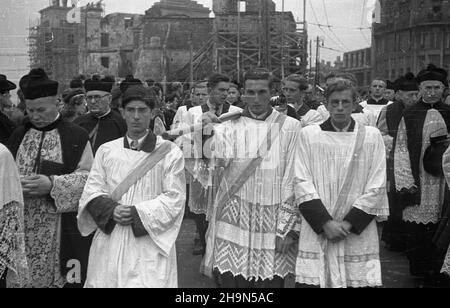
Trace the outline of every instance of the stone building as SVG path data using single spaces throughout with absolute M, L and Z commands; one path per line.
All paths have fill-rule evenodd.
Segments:
M 446 0 L 381 0 L 381 24 L 374 24 L 373 32 L 373 45 L 374 75 L 393 80 L 399 76 L 411 71 L 415 73 L 430 63 L 450 69 L 450 1 Z
M 344 53 L 344 57 L 343 66 L 340 70 L 344 72 L 352 73 L 356 78 L 359 87 L 368 87 L 372 80 L 372 58 L 371 56 L 372 52 L 372 48 L 367 48 L 363 49 L 357 50 Z

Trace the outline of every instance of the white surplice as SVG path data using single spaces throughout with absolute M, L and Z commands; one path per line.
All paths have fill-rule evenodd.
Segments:
M 100 196 L 110 196 L 116 187 L 123 181 L 130 171 L 136 168 L 149 154 L 142 151 L 135 151 L 124 148 L 124 139 L 122 138 L 105 144 L 99 148 L 80 203 L 78 219 L 79 229 L 83 236 L 96 232 L 91 246 L 87 279 L 85 287 L 144 287 L 173 288 L 178 286 L 177 275 L 177 265 L 175 244 L 182 222 L 184 212 L 185 192 L 184 158 L 180 149 L 174 146 L 167 156 L 134 185 L 129 190 L 120 200 L 120 204 L 135 206 L 142 223 L 149 235 L 137 238 L 133 234 L 131 226 L 124 227 L 117 224 L 109 236 L 98 229 L 93 219 L 86 209 L 87 204 L 92 200 Z M 161 137 L 157 137 L 156 149 L 166 142 Z
M 336 206 L 344 206 L 346 214 L 354 207 L 368 214 L 376 216 L 379 220 L 384 219 L 389 215 L 388 202 L 386 192 L 386 169 L 385 150 L 381 134 L 376 128 L 366 127 L 366 135 L 362 151 L 352 181 L 351 189 L 345 204 L 335 205 L 346 176 L 354 149 L 358 128 L 358 124 L 354 132 L 333 132 L 323 131 L 320 126 L 311 126 L 303 129 L 300 135 L 296 153 L 294 176 L 296 204 L 299 205 L 309 201 L 320 199 L 328 212 L 332 215 Z M 382 285 L 379 252 L 379 242 L 376 222 L 374 219 L 360 235 L 351 234 L 344 240 L 336 244 L 329 242 L 327 255 L 330 262 L 330 268 L 332 287 L 373 287 Z M 298 254 L 296 268 L 296 282 L 303 284 L 325 286 L 325 259 L 321 244 L 324 239 L 324 235 L 315 233 L 309 224 L 303 220 L 301 226 Z M 333 217 L 339 221 L 344 218 Z
M 287 117 L 281 129 L 275 122 L 280 113 L 275 110 L 264 120 L 257 120 L 243 116 L 238 119 L 227 122 L 216 127 L 207 147 L 213 149 L 214 163 L 223 168 L 228 168 L 233 160 L 242 161 L 255 158 L 259 155 L 265 158 L 256 170 L 229 200 L 223 204 L 218 204 L 219 200 L 215 199 L 210 225 L 207 236 L 207 247 L 204 262 L 204 273 L 209 275 L 214 268 L 221 273 L 229 272 L 236 276 L 240 275 L 249 280 L 261 280 L 272 279 L 276 276 L 283 277 L 294 273 L 296 249 L 292 247 L 286 254 L 275 252 L 276 236 L 286 236 L 288 231 L 293 231 L 294 224 L 288 224 L 280 214 L 280 209 L 284 192 L 284 183 L 291 182 L 287 177 L 291 174 L 288 166 L 295 148 L 297 137 L 301 129 L 300 121 Z M 270 128 L 273 136 L 276 130 L 280 130 L 279 138 L 270 138 L 272 143 L 270 150 L 264 153 L 258 151 L 266 138 Z M 234 185 L 231 181 L 228 185 Z
M 376 127 L 377 119 L 377 115 L 370 110 L 364 107 L 363 112 L 358 113 L 354 113 L 353 112 L 352 117 L 356 122 L 365 126 L 369 126 Z M 320 105 L 317 110 L 322 117 L 324 122 L 329 119 L 330 115 L 325 105 Z

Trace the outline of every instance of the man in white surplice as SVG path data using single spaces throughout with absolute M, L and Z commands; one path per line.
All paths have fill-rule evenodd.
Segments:
M 208 124 L 220 122 L 213 112 L 203 114 L 202 122 L 205 126 L 204 133 L 212 137 L 205 142 L 204 149 L 207 153 L 211 149 L 212 163 L 219 169 L 223 168 L 220 185 L 211 211 L 206 250 L 202 271 L 209 276 L 216 270 L 220 275 L 223 288 L 249 288 L 262 287 L 279 288 L 284 286 L 284 279 L 290 274 L 294 273 L 297 235 L 296 212 L 290 222 L 284 219 L 290 216 L 279 215 L 285 183 L 291 183 L 289 164 L 301 126 L 298 120 L 283 115 L 270 106 L 270 95 L 273 84 L 271 73 L 264 70 L 246 72 L 244 96 L 246 107 L 240 118 L 214 126 L 213 134 L 208 134 Z
M 125 137 L 102 145 L 98 151 L 80 203 L 78 222 L 81 233 L 85 236 L 96 231 L 90 252 L 88 274 L 85 287 L 177 287 L 177 267 L 175 243 L 183 219 L 185 196 L 184 158 L 181 150 L 169 141 L 165 141 L 147 129 L 151 118 L 151 110 L 154 106 L 154 100 L 143 86 L 132 86 L 124 93 L 122 101 L 124 117 L 127 123 L 128 131 Z
M 374 287 L 382 285 L 376 219 L 386 218 L 389 214 L 386 192 L 386 171 L 385 150 L 381 134 L 377 129 L 359 124 L 351 117 L 353 109 L 357 107 L 355 87 L 348 81 L 340 80 L 328 87 L 326 91 L 327 105 L 331 117 L 321 125 L 305 127 L 300 134 L 297 146 L 294 167 L 295 206 L 299 206 L 302 218 L 296 269 L 296 281 L 299 287 L 313 286 L 328 287 Z

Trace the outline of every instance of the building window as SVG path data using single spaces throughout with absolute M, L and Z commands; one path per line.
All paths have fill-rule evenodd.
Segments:
M 109 57 L 101 57 L 101 65 L 105 68 L 109 68 L 110 62 L 110 61 Z
M 109 33 L 102 33 L 101 36 L 101 47 L 109 47 Z
M 133 19 L 129 17 L 128 17 L 124 19 L 124 24 L 125 30 L 131 27 L 133 27 Z
M 69 34 L 67 39 L 67 43 L 70 45 L 76 44 L 75 43 L 75 39 L 74 34 Z
M 140 33 L 138 32 L 134 32 L 133 41 L 133 43 L 134 49 L 138 49 L 140 45 Z

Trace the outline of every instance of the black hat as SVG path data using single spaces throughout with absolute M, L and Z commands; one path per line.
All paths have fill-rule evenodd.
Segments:
M 78 78 L 71 80 L 70 84 L 70 88 L 73 89 L 83 88 L 84 87 L 83 84 L 83 80 Z
M 80 88 L 75 88 L 77 89 L 68 89 L 64 91 L 62 95 L 62 100 L 63 98 L 64 103 L 69 104 L 71 99 L 76 96 L 85 94 L 85 92 L 84 90 Z
M 8 81 L 6 76 L 1 74 L 0 75 L 0 93 L 2 93 L 10 91 L 16 89 L 17 87 L 15 84 L 10 81 Z
M 155 106 L 156 100 L 156 96 L 154 91 L 150 88 L 147 88 L 142 85 L 130 85 L 123 94 L 122 97 L 122 107 L 125 108 L 125 106 L 133 100 L 139 100 L 145 102 L 152 110 Z
M 98 75 L 94 75 L 91 79 L 86 80 L 84 83 L 84 87 L 86 91 L 86 92 L 93 91 L 101 91 L 110 93 L 113 87 L 115 82 L 113 78 L 109 77 L 106 77 L 102 79 Z
M 24 95 L 25 99 L 29 99 L 31 100 L 44 97 L 56 96 L 58 92 L 58 88 L 59 84 L 57 81 L 50 80 L 45 72 L 41 67 L 36 69 L 32 69 L 29 74 L 22 77 L 19 83 L 20 88 Z
M 133 75 L 130 75 L 126 76 L 125 80 L 121 82 L 120 86 L 120 90 L 123 94 L 128 88 L 129 87 L 135 85 L 142 85 L 142 81 L 138 79 L 134 78 L 134 76 Z
M 448 74 L 446 70 L 441 68 L 439 68 L 432 64 L 429 64 L 427 68 L 421 71 L 417 76 L 417 80 L 419 84 L 425 81 L 429 81 L 433 80 L 440 81 L 445 85 L 447 85 L 447 80 Z
M 397 91 L 397 88 L 395 82 L 390 82 L 392 81 L 388 80 L 386 82 L 386 89 Z
M 419 90 L 418 83 L 413 73 L 407 73 L 406 75 L 397 80 L 397 84 L 398 90 L 403 91 L 417 91 Z

